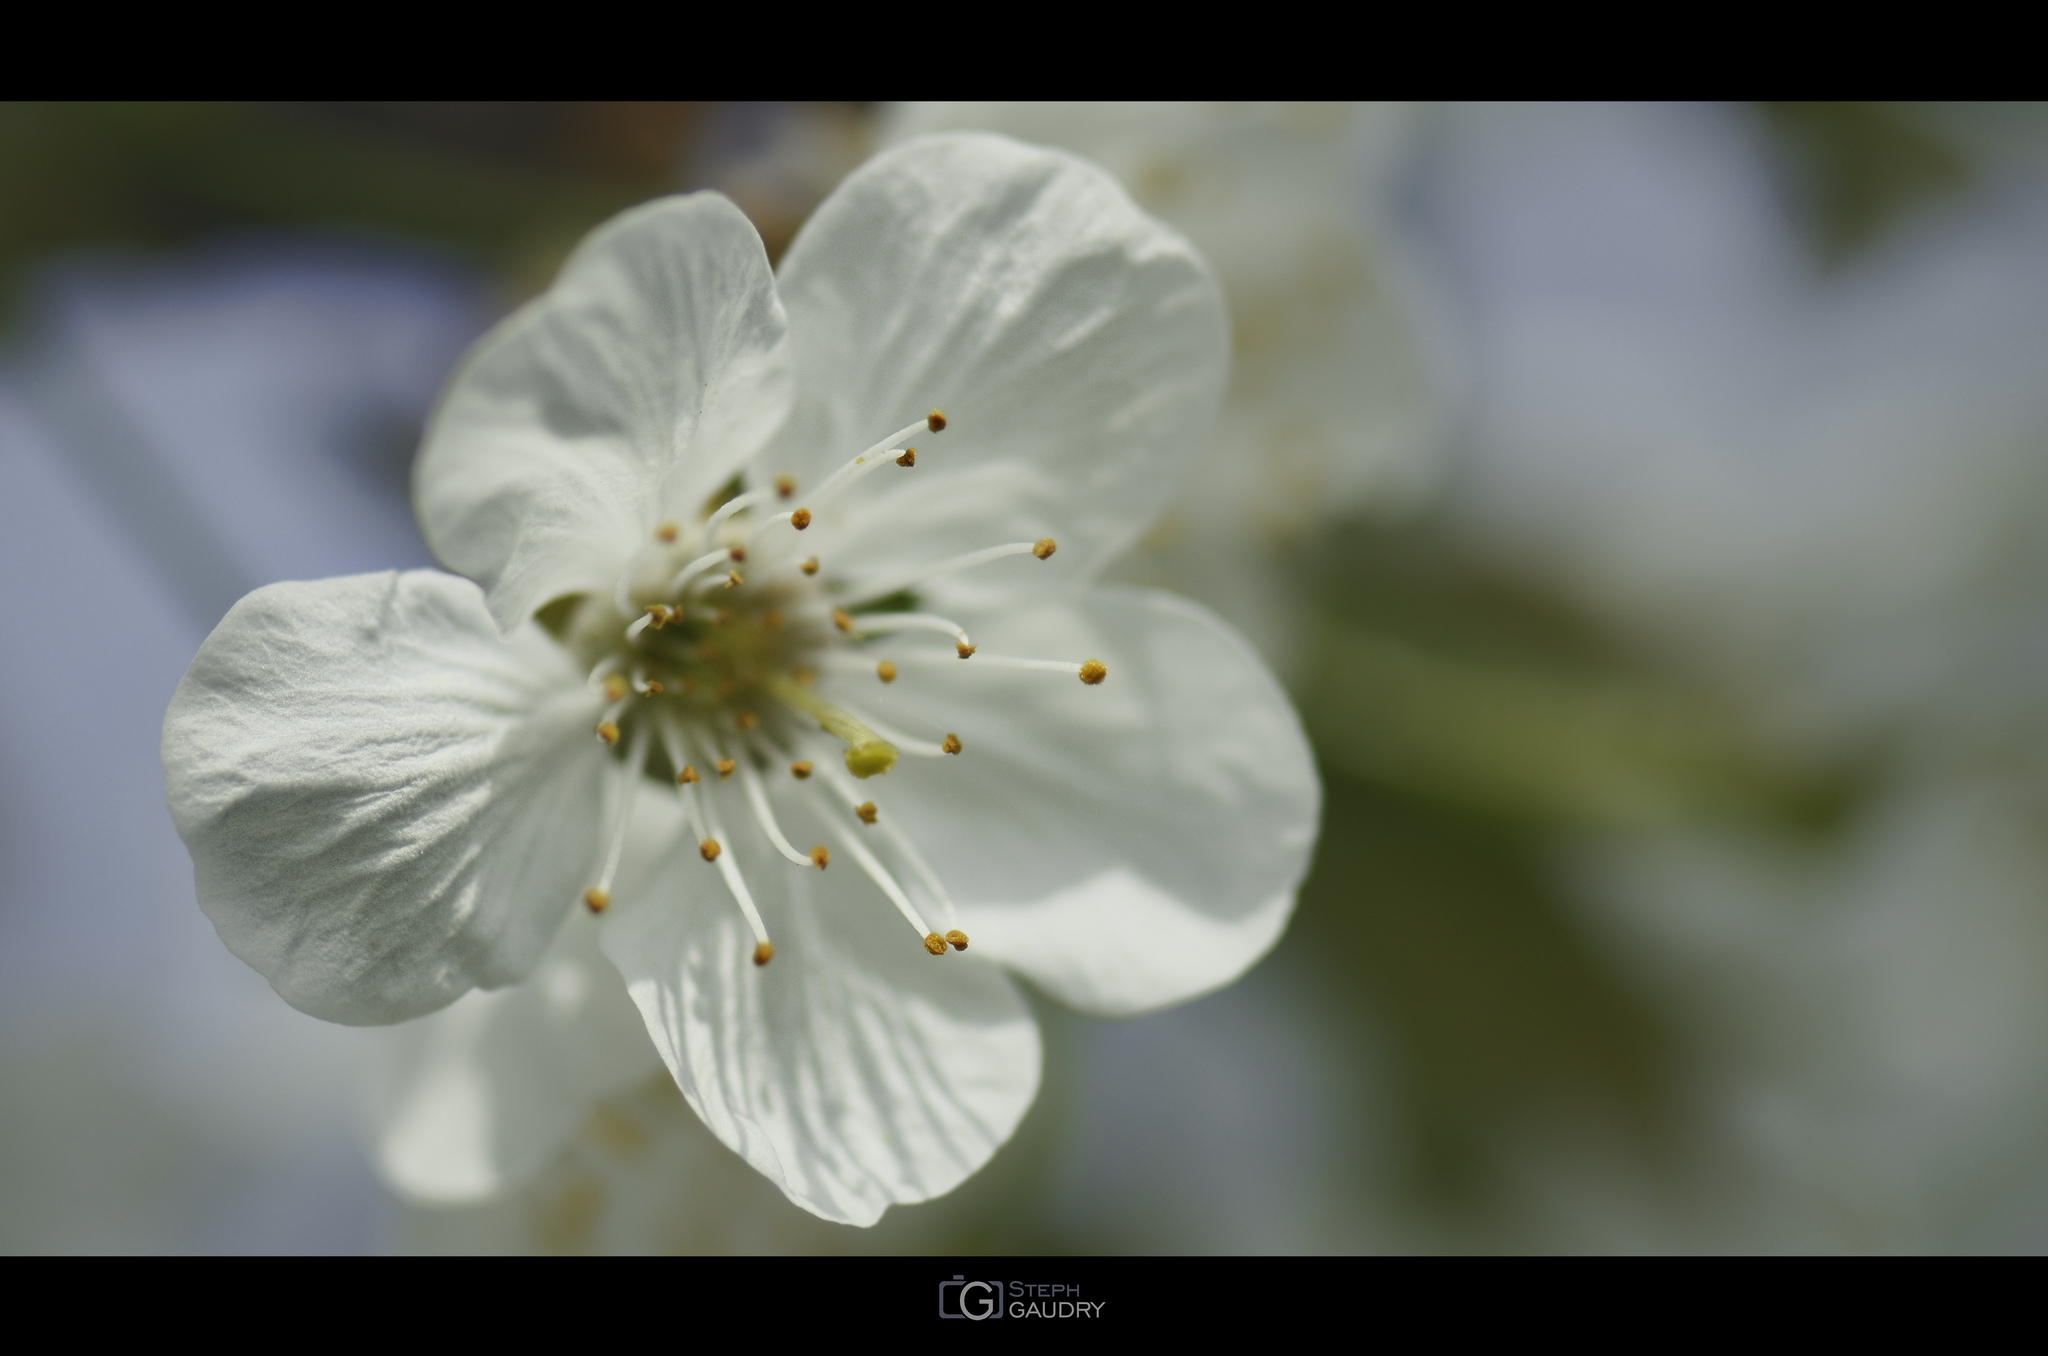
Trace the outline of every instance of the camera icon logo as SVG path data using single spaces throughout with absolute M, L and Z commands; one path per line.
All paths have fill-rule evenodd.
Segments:
M 950 1280 L 941 1282 L 939 1286 L 939 1316 L 943 1319 L 961 1319 L 980 1321 L 1004 1316 L 1003 1283 L 980 1280 L 966 1280 L 963 1275 L 956 1275 Z

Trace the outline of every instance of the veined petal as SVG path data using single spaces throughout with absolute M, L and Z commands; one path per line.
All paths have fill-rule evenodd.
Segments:
M 775 959 L 763 968 L 751 964 L 754 940 L 712 869 L 689 850 L 676 853 L 655 881 L 606 915 L 602 939 L 685 1097 L 714 1133 L 802 1207 L 824 1218 L 866 1226 L 889 1206 L 942 1195 L 984 1164 L 1013 1131 L 1036 1092 L 1041 1057 L 1037 1028 L 1016 989 L 999 969 L 971 955 L 929 956 L 892 907 L 849 860 L 821 874 L 768 855 L 752 834 L 740 833 L 733 844 L 776 944 Z
M 483 584 L 500 628 L 508 632 L 544 603 L 570 592 L 606 592 L 661 518 L 696 510 L 770 436 L 786 412 L 790 394 L 782 312 L 760 238 L 736 207 L 715 193 L 661 199 L 623 214 L 593 233 L 569 260 L 553 287 L 482 339 L 456 375 L 430 425 L 415 471 L 415 501 L 427 540 L 443 563 Z
M 957 900 L 974 949 L 1020 971 L 1064 1002 L 1092 1015 L 1124 1016 L 1184 1000 L 1234 980 L 1276 940 L 1287 920 L 1315 838 L 1321 790 L 1299 722 L 1270 672 L 1239 637 L 1203 608 L 1163 593 L 1100 587 L 1069 601 L 960 619 L 986 652 L 1105 660 L 1109 677 L 1095 688 L 1056 674 L 982 668 L 980 658 L 903 666 L 896 683 L 861 685 L 857 699 L 881 719 L 915 734 L 957 733 L 966 746 L 958 759 L 901 761 L 873 798 L 920 847 Z
M 956 134 L 917 139 L 867 162 L 820 207 L 793 243 L 777 280 L 789 313 L 799 392 L 790 423 L 759 464 L 765 473 L 794 472 L 802 490 L 845 459 L 936 406 L 948 415 L 948 428 L 921 445 L 914 472 L 886 468 L 819 513 L 806 549 L 880 573 L 1007 541 L 1056 537 L 1063 554 L 1060 580 L 1080 578 L 1146 529 L 1207 439 L 1224 389 L 1229 345 L 1223 299 L 1207 267 L 1181 236 L 1139 211 L 1111 178 L 1076 157 L 987 135 Z M 941 592 L 966 600 L 1015 585 L 1014 573 L 981 571 L 951 580 Z
M 590 865 L 605 757 L 591 730 L 598 702 L 555 642 L 531 624 L 502 640 L 474 583 L 437 572 L 415 571 L 271 585 L 242 598 L 207 639 L 177 689 L 164 722 L 162 755 L 172 816 L 194 860 L 198 899 L 228 945 L 297 1008 L 328 1020 L 360 1024 L 398 1021 L 439 1008 L 473 987 L 502 985 L 527 973 L 546 946 Z
M 509 988 L 468 994 L 444 1010 L 399 1029 L 396 1075 L 376 1141 L 377 1166 L 394 1187 L 419 1201 L 448 1204 L 482 1200 L 519 1185 L 545 1167 L 574 1137 L 597 1098 L 659 1069 L 660 1060 L 614 966 L 598 951 L 598 921 L 577 910 L 525 982 Z

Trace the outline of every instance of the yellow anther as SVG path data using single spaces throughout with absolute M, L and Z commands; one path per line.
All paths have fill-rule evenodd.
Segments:
M 700 854 L 706 862 L 714 862 L 721 853 L 721 846 L 715 838 L 705 838 L 700 842 L 699 847 Z
M 906 447 L 902 453 L 896 458 L 896 464 L 905 468 L 914 467 L 916 459 L 916 452 L 914 448 Z
M 679 619 L 680 613 L 672 614 L 670 609 L 666 606 L 661 604 L 650 605 L 646 610 L 651 626 L 660 627 L 667 623 L 673 615 Z
M 844 609 L 834 609 L 832 616 L 835 627 L 842 632 L 851 632 L 854 624 L 851 616 Z
M 1081 663 L 1078 676 L 1084 685 L 1100 685 L 1107 677 L 1107 668 L 1100 660 L 1090 659 Z
M 601 740 L 608 745 L 615 745 L 619 737 L 619 729 L 616 723 L 608 720 L 600 723 L 595 730 Z
M 956 755 L 962 751 L 963 745 L 957 734 L 948 733 L 940 746 L 945 753 Z
M 807 508 L 799 507 L 790 514 L 790 523 L 793 528 L 800 531 L 806 529 L 812 521 L 812 514 Z
M 758 724 L 758 718 L 753 712 L 745 710 L 734 711 L 734 724 L 740 731 L 750 731 L 756 728 Z
M 603 693 L 606 701 L 617 701 L 623 699 L 630 690 L 630 684 L 624 675 L 614 673 L 607 676 L 603 684 Z
M 779 610 L 770 608 L 762 614 L 761 621 L 764 628 L 770 630 L 779 630 L 785 621 L 783 615 Z
M 977 647 L 967 642 L 956 642 L 956 650 L 959 658 L 964 660 L 972 656 L 976 651 Z
M 800 567 L 803 573 L 808 576 L 815 576 L 820 568 L 818 558 L 814 556 L 803 561 Z
M 599 914 L 605 911 L 611 902 L 608 891 L 601 887 L 591 887 L 583 894 L 583 903 L 592 914 Z
M 736 765 L 735 760 L 728 758 L 715 759 L 715 766 L 722 780 L 728 778 L 735 769 Z
M 735 570 L 729 570 L 726 579 L 726 587 L 731 588 L 738 587 L 744 582 L 740 574 Z
M 830 860 L 830 853 L 826 847 L 820 845 L 815 847 L 809 852 L 810 859 L 816 868 L 822 871 L 828 867 Z
M 786 474 L 776 476 L 773 483 L 778 495 L 783 498 L 788 498 L 794 494 L 797 483 L 794 477 Z
M 876 669 L 878 678 L 885 684 L 891 683 L 897 678 L 897 668 L 891 661 L 883 660 L 878 663 Z
M 945 954 L 947 947 L 945 938 L 936 933 L 929 933 L 923 939 L 924 947 L 928 953 L 934 956 L 941 956 Z
M 659 680 L 649 679 L 646 682 L 646 687 L 649 694 L 658 695 L 664 691 L 663 685 Z
M 945 935 L 945 939 L 956 951 L 963 951 L 967 949 L 969 944 L 969 937 L 962 931 L 955 929 L 948 931 Z
M 943 412 L 934 408 L 928 415 L 926 420 L 928 429 L 934 433 L 942 431 L 947 425 L 948 421 Z
M 772 943 L 763 941 L 757 944 L 753 954 L 753 962 L 757 967 L 764 966 L 773 958 L 774 950 Z
M 677 777 L 678 784 L 694 784 L 700 780 L 699 775 L 693 765 L 686 764 L 679 773 Z
M 736 562 L 743 562 L 748 558 L 744 545 L 734 545 L 729 548 L 729 558 Z
M 813 764 L 807 760 L 797 760 L 790 765 L 790 770 L 795 779 L 802 780 L 809 778 L 813 771 Z
M 877 822 L 878 814 L 877 808 L 873 802 L 865 802 L 854 807 L 854 811 L 859 819 L 865 824 L 872 825 Z
M 1056 551 L 1058 546 L 1054 538 L 1048 537 L 1037 540 L 1032 549 L 1032 555 L 1041 560 L 1049 559 Z
M 657 525 L 655 532 L 656 539 L 664 543 L 672 543 L 677 539 L 679 532 L 679 525 L 672 521 L 664 521 Z

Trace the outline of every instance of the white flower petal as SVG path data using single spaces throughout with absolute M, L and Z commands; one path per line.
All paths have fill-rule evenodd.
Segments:
M 825 1218 L 864 1226 L 874 1223 L 890 1204 L 920 1201 L 946 1192 L 983 1165 L 1012 1132 L 1036 1093 L 1041 1056 L 1036 1026 L 1016 989 L 998 968 L 971 955 L 930 956 L 894 909 L 844 854 L 823 874 L 770 856 L 743 830 L 734 845 L 775 941 L 775 959 L 764 968 L 752 965 L 753 939 L 712 868 L 686 846 L 649 888 L 613 905 L 602 936 L 681 1091 L 714 1133 L 802 1207 Z M 786 826 L 809 837 L 819 826 L 793 814 Z M 734 797 L 727 828 L 744 813 Z
M 423 1202 L 450 1204 L 482 1200 L 523 1183 L 550 1163 L 581 1127 L 594 1100 L 659 1069 L 660 1060 L 617 972 L 598 950 L 598 922 L 579 910 L 560 930 L 551 948 L 523 983 L 503 990 L 470 993 L 443 1011 L 398 1029 L 401 1064 L 377 1139 L 376 1156 L 381 1173 L 400 1191 Z
M 1055 536 L 1062 551 L 1057 576 L 980 570 L 949 583 L 952 597 L 986 596 L 996 584 L 1081 577 L 1145 530 L 1207 439 L 1226 383 L 1228 340 L 1222 295 L 1204 263 L 1179 235 L 1140 212 L 1112 180 L 1080 159 L 991 136 L 958 134 L 914 140 L 867 163 L 822 205 L 795 240 L 777 278 L 789 314 L 800 395 L 789 425 L 762 461 L 764 471 L 795 473 L 803 490 L 862 449 L 938 406 L 949 416 L 944 433 L 911 440 L 920 453 L 913 471 L 884 467 L 848 494 L 858 513 L 822 506 L 807 545 L 831 566 L 852 562 L 883 572 L 1007 541 Z
M 173 697 L 161 746 L 171 812 L 194 860 L 198 899 L 228 945 L 299 1009 L 330 1020 L 362 1024 L 397 1021 L 439 1008 L 473 987 L 501 985 L 522 976 L 540 956 L 591 862 L 604 757 L 590 730 L 597 702 L 556 644 L 532 624 L 501 640 L 475 584 L 436 572 L 415 571 L 271 585 L 242 598 L 202 646 Z
M 661 518 L 696 510 L 779 425 L 790 400 L 783 317 L 760 238 L 738 209 L 718 194 L 702 193 L 657 201 L 627 212 L 593 233 L 571 258 L 553 287 L 482 340 L 456 376 L 430 426 L 415 472 L 416 507 L 430 544 L 444 564 L 483 583 L 500 627 L 508 631 L 539 606 L 567 593 L 607 591 Z
M 901 665 L 897 682 L 835 687 L 908 734 L 958 733 L 965 751 L 945 760 L 905 759 L 872 786 L 874 801 L 913 839 L 958 901 L 974 953 L 991 955 L 1083 1012 L 1118 1017 L 1181 1001 L 1234 980 L 1272 944 L 1286 923 L 1316 835 L 1320 787 L 1299 722 L 1269 671 L 1241 639 L 1200 606 L 1152 591 L 1101 587 L 1073 601 L 961 620 L 985 653 L 1104 660 L 1109 677 L 1095 688 L 1063 675 L 984 668 L 982 658 Z

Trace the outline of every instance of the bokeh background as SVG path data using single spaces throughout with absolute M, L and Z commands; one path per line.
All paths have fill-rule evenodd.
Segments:
M 0 1250 L 47 1251 L 2033 1251 L 2048 1247 L 2048 119 L 2037 108 L 1844 104 L 1616 107 L 583 104 L 0 106 Z M 212 936 L 163 805 L 156 749 L 163 708 L 198 643 L 240 593 L 268 581 L 428 563 L 405 493 L 420 421 L 464 345 L 547 279 L 590 225 L 649 195 L 710 186 L 734 197 L 776 255 L 835 182 L 873 150 L 922 130 L 982 127 L 1089 155 L 1209 254 L 1232 304 L 1236 366 L 1225 423 L 1172 513 L 1124 570 L 1217 607 L 1261 646 L 1299 702 L 1326 780 L 1323 837 L 1293 925 L 1238 985 L 1168 1014 L 1097 1024 L 1038 1003 L 1049 1038 L 1045 1089 L 1014 1141 L 959 1192 L 854 1232 L 804 1216 L 700 1129 L 664 1077 L 606 1100 L 562 1159 L 523 1192 L 477 1210 L 415 1210 L 368 1167 L 363 1123 L 379 1042 L 292 1012 Z

